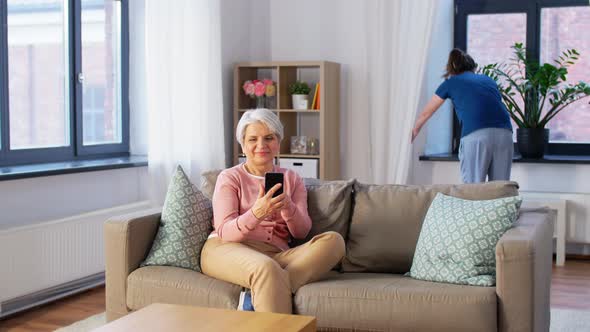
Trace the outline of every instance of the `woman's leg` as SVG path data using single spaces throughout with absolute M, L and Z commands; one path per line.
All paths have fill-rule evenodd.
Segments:
M 495 143 L 492 160 L 489 171 L 489 181 L 500 180 L 510 180 L 512 162 L 514 153 L 514 145 L 512 137 L 512 133 L 510 130 L 498 128 L 494 136 Z
M 289 273 L 292 292 L 295 293 L 298 288 L 308 283 L 319 279 L 326 273 L 332 269 L 345 255 L 345 245 L 344 240 L 339 233 L 330 231 L 317 235 L 303 245 L 275 254 L 273 258 Z
M 288 273 L 272 258 L 245 244 L 233 242 L 224 242 L 218 236 L 207 240 L 202 250 L 201 259 L 201 266 L 203 273 L 209 276 L 245 287 L 250 288 L 252 292 L 252 299 L 255 310 L 261 312 L 292 313 L 292 301 L 291 286 Z
M 485 182 L 491 161 L 492 155 L 492 150 L 485 132 L 487 129 L 480 129 L 462 138 L 460 144 L 459 153 L 461 176 L 464 183 L 478 183 Z

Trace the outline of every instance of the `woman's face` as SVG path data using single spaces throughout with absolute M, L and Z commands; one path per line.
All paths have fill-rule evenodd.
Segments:
M 273 158 L 278 154 L 280 145 L 278 138 L 264 123 L 256 122 L 246 126 L 243 147 L 243 151 L 247 158 L 247 160 L 255 165 L 268 165 L 273 163 Z

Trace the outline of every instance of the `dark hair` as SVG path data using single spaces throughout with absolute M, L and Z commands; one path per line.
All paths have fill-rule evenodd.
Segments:
M 477 64 L 470 55 L 460 49 L 454 48 L 450 53 L 446 67 L 446 71 L 443 77 L 447 78 L 452 75 L 457 75 L 462 73 L 466 71 L 473 71 L 477 68 Z

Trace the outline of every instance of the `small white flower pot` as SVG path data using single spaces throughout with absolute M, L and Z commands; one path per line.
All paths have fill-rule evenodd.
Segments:
M 304 109 L 308 109 L 308 95 L 298 95 L 294 94 L 293 96 L 292 94 L 292 99 L 293 109 L 303 110 Z

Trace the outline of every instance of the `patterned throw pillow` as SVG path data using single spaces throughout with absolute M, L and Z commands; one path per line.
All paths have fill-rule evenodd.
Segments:
M 162 265 L 186 268 L 201 272 L 200 263 L 201 250 L 208 236 L 212 230 L 211 222 L 213 213 L 211 201 L 202 194 L 190 181 L 180 166 L 178 166 L 169 185 L 163 208 L 159 228 L 151 249 L 147 257 L 141 266 L 156 265 Z
M 457 198 L 438 193 L 428 210 L 420 233 L 414 257 L 409 275 L 414 278 L 423 280 L 467 285 L 488 286 L 495 286 L 495 247 L 500 238 L 515 222 L 522 199 L 516 196 L 497 199 L 476 201 Z

